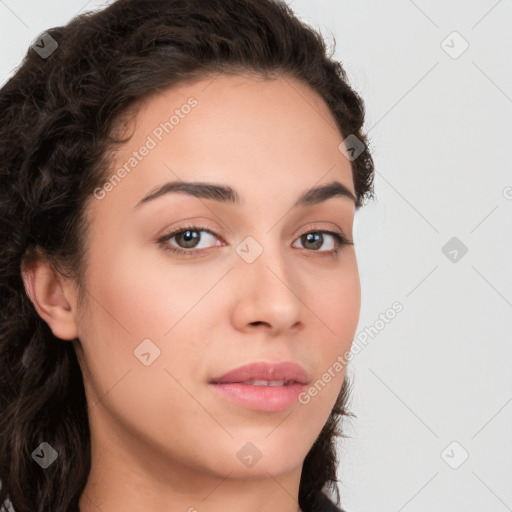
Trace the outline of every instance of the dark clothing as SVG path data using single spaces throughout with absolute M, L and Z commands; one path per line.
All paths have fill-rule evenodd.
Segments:
M 327 495 L 322 492 L 315 492 L 314 497 L 314 501 L 310 510 L 304 512 L 345 512 L 344 510 L 338 507 L 329 499 Z

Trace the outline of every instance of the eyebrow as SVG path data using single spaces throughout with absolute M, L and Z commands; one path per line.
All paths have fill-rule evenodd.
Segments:
M 194 197 L 212 200 L 239 205 L 242 203 L 240 196 L 235 189 L 227 185 L 204 182 L 195 182 L 176 181 L 166 183 L 153 189 L 147 194 L 135 205 L 134 210 L 147 203 L 165 195 L 171 193 L 184 193 Z M 292 208 L 302 207 L 315 205 L 334 197 L 339 196 L 348 198 L 356 204 L 356 199 L 353 193 L 343 184 L 337 181 L 334 181 L 330 183 L 312 188 L 302 193 L 294 204 Z

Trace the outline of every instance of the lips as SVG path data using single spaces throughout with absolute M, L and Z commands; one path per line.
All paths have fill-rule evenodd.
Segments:
M 292 362 L 284 362 L 276 364 L 265 362 L 256 362 L 235 369 L 219 377 L 212 379 L 207 386 L 216 394 L 239 406 L 262 412 L 279 412 L 296 405 L 300 394 L 304 392 L 310 379 L 305 369 L 301 366 Z
M 305 385 L 309 383 L 309 377 L 305 369 L 297 363 L 289 362 L 274 363 L 262 362 L 255 362 L 235 369 L 223 375 L 210 380 L 211 384 L 245 383 L 245 384 L 279 386 L 297 384 Z

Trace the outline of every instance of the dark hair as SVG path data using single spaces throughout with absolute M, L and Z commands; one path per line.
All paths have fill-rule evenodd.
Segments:
M 251 73 L 295 78 L 310 86 L 327 104 L 343 137 L 354 135 L 365 145 L 363 152 L 351 162 L 358 209 L 373 193 L 374 165 L 362 129 L 365 104 L 350 86 L 341 64 L 330 57 L 320 33 L 302 23 L 283 1 L 273 0 L 119 0 L 102 10 L 77 16 L 68 25 L 47 30 L 46 49 L 59 45 L 47 56 L 31 46 L 19 68 L 0 90 L 0 458 L 0 504 L 11 502 L 17 512 L 76 510 L 90 471 L 90 433 L 82 375 L 73 344 L 60 341 L 38 315 L 24 288 L 21 266 L 43 257 L 58 273 L 75 279 L 82 299 L 85 293 L 82 287 L 87 257 L 87 226 L 84 220 L 84 204 L 109 172 L 109 150 L 121 141 L 114 136 L 116 123 L 143 100 L 165 88 L 218 73 L 238 74 Z M 314 492 L 329 487 L 337 492 L 335 436 L 346 437 L 336 429 L 342 416 L 354 416 L 347 410 L 348 382 L 347 377 L 329 418 L 304 461 L 299 492 L 299 505 L 308 512 Z M 33 462 L 32 453 L 43 442 L 47 442 L 59 453 L 58 459 L 45 470 Z

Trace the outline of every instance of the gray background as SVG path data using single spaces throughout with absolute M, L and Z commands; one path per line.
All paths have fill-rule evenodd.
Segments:
M 367 102 L 366 125 L 377 168 L 375 183 L 377 198 L 355 214 L 355 241 L 362 282 L 362 309 L 356 340 L 366 333 L 369 339 L 353 357 L 348 370 L 355 384 L 350 407 L 357 417 L 344 425 L 349 439 L 340 441 L 340 488 L 343 506 L 348 512 L 379 511 L 469 511 L 504 512 L 512 509 L 512 335 L 512 168 L 509 156 L 512 138 L 512 0 L 432 1 L 288 0 L 299 17 L 321 31 L 330 44 L 336 37 L 336 58 L 342 61 L 352 84 Z M 95 0 L 26 1 L 0 0 L 0 83 L 4 82 L 20 61 L 30 43 L 46 28 L 66 23 L 73 15 L 103 5 Z M 378 320 L 398 300 L 404 309 L 387 323 Z

